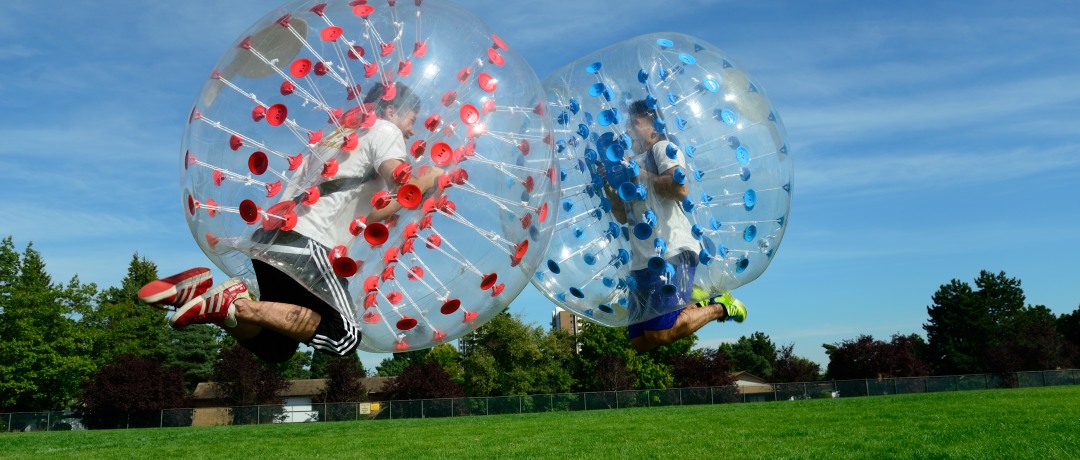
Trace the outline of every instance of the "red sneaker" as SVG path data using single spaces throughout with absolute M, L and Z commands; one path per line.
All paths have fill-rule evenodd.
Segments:
M 167 306 L 177 307 L 184 305 L 189 301 L 200 296 L 208 290 L 213 284 L 210 268 L 198 267 L 164 278 L 148 283 L 141 288 L 138 293 L 139 298 L 146 303 L 165 310 Z
M 234 302 L 238 297 L 247 295 L 247 287 L 238 279 L 233 278 L 211 289 L 201 296 L 191 300 L 178 309 L 169 319 L 170 324 L 173 328 L 180 329 L 192 324 L 213 324 L 223 327 L 235 327 L 236 323 Z

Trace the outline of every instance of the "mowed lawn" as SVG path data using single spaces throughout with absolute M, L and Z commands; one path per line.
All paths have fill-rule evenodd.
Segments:
M 990 458 L 1080 458 L 1080 386 L 1070 386 L 739 404 L 626 409 L 495 416 L 349 422 L 35 433 L 0 433 L 0 458 L 229 458 L 281 459 L 370 458 L 428 459 L 433 458 L 555 458 L 567 460 L 585 458 L 772 458 Z

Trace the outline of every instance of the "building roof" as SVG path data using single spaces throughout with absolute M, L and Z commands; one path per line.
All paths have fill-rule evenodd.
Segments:
M 288 387 L 281 392 L 280 397 L 312 396 L 320 394 L 326 388 L 326 379 L 306 379 L 302 380 L 291 380 Z M 191 396 L 196 400 L 215 400 L 221 398 L 221 392 L 216 382 L 200 382 Z M 378 394 L 383 392 L 385 387 L 393 377 L 370 377 L 360 379 L 370 394 Z

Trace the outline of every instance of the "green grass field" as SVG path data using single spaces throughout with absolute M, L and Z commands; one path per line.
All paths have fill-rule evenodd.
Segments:
M 0 433 L 0 458 L 293 458 L 302 459 L 347 458 L 696 458 L 825 458 L 1080 458 L 1080 386 L 1070 386 L 720 405 L 649 408 L 497 416 L 269 425 L 26 433 Z

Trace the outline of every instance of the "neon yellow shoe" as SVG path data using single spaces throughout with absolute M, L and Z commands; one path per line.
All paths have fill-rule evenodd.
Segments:
M 719 322 L 730 321 L 734 321 L 738 323 L 744 322 L 748 314 L 745 305 L 740 301 L 732 296 L 730 291 L 720 296 L 714 297 L 705 301 L 698 302 L 697 306 L 702 307 L 714 304 L 720 304 L 724 306 L 726 314 L 725 318 L 718 320 Z
M 692 303 L 699 304 L 709 298 L 709 292 L 702 287 L 697 285 L 693 285 L 692 292 L 690 300 Z

